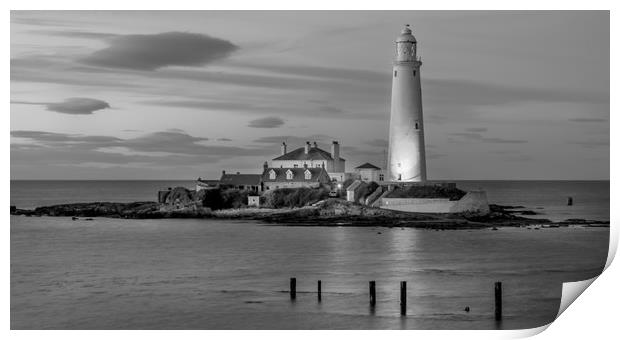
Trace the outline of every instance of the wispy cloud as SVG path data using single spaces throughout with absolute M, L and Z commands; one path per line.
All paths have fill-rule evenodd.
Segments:
M 584 140 L 580 141 L 570 141 L 567 143 L 577 145 L 587 148 L 591 148 L 608 147 L 610 146 L 609 140 Z
M 476 127 L 472 128 L 467 128 L 466 131 L 471 132 L 484 132 L 488 131 L 488 128 L 480 127 Z
M 87 39 L 89 40 L 94 39 L 100 39 L 104 40 L 114 38 L 120 36 L 117 34 L 100 32 L 96 32 L 79 30 L 29 30 L 30 33 L 52 36 L 68 37 L 72 38 Z
M 284 120 L 278 117 L 264 117 L 266 118 L 261 118 L 253 120 L 252 120 L 248 123 L 248 127 L 259 128 L 275 128 L 284 125 Z
M 606 119 L 594 118 L 576 118 L 572 119 L 570 119 L 568 120 L 572 122 L 583 123 L 592 123 L 607 122 L 607 120 Z
M 167 164 L 172 160 L 182 159 L 193 164 L 202 162 L 206 159 L 213 163 L 221 159 L 249 156 L 259 156 L 274 153 L 270 148 L 258 147 L 246 147 L 213 145 L 205 144 L 210 138 L 192 136 L 181 130 L 171 130 L 154 132 L 137 137 L 124 139 L 112 136 L 103 136 L 59 133 L 42 131 L 15 130 L 11 132 L 11 137 L 18 140 L 12 142 L 11 156 L 13 157 L 13 151 L 18 152 L 20 158 L 30 158 L 41 155 L 42 150 L 46 150 L 53 154 L 62 155 L 63 162 L 93 162 L 108 163 L 115 159 L 126 163 L 128 154 L 140 156 L 142 161 L 154 164 L 162 163 Z
M 387 148 L 389 144 L 389 141 L 386 139 L 375 139 L 364 142 L 366 143 L 366 144 L 371 146 L 383 148 Z
M 275 144 L 279 144 L 285 142 L 289 145 L 293 147 L 300 147 L 304 145 L 306 141 L 329 142 L 330 144 L 332 140 L 337 140 L 337 138 L 331 136 L 320 134 L 313 134 L 315 135 L 301 136 L 281 135 L 273 136 L 269 136 L 261 137 L 253 141 L 256 143 Z
M 326 67 L 302 65 L 262 64 L 242 63 L 230 63 L 237 67 L 266 71 L 280 74 L 322 79 L 349 80 L 359 82 L 374 83 L 389 82 L 391 78 L 389 73 L 370 70 L 332 67 Z
M 478 133 L 468 132 L 463 132 L 461 133 L 450 133 L 451 136 L 460 137 L 465 140 L 475 141 L 487 143 L 511 144 L 516 144 L 527 143 L 527 140 L 513 139 L 508 139 L 496 137 L 486 137 Z

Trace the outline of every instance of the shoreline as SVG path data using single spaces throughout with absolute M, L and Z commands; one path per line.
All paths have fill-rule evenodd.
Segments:
M 243 208 L 212 211 L 208 208 L 172 209 L 154 202 L 135 202 L 129 203 L 97 202 L 64 204 L 40 207 L 33 209 L 20 209 L 11 205 L 11 215 L 70 217 L 75 220 L 99 217 L 127 219 L 203 219 L 226 220 L 251 220 L 274 224 L 311 227 L 315 226 L 332 227 L 354 226 L 362 227 L 413 228 L 450 230 L 451 229 L 483 229 L 503 227 L 554 228 L 574 226 L 597 228 L 609 228 L 609 221 L 578 219 L 569 219 L 558 222 L 553 222 L 547 219 L 525 217 L 521 216 L 538 214 L 519 206 L 506 206 L 490 204 L 491 211 L 488 215 L 465 214 L 440 214 L 404 212 L 370 207 L 335 199 L 328 199 L 311 205 L 297 208 Z

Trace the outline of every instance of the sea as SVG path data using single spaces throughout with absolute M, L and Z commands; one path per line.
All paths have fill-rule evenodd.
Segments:
M 558 228 L 520 227 L 473 230 L 437 230 L 379 227 L 302 227 L 268 224 L 252 221 L 185 219 L 136 220 L 100 218 L 72 220 L 66 217 L 37 217 L 11 216 L 10 225 L 11 290 L 10 323 L 12 329 L 518 329 L 538 327 L 552 322 L 558 313 L 563 282 L 586 280 L 600 274 L 606 261 L 609 243 L 609 228 L 575 226 Z M 609 221 L 609 181 L 456 181 L 461 189 L 485 189 L 490 203 L 518 206 L 540 213 L 535 216 L 558 222 L 572 217 Z M 156 200 L 158 190 L 178 186 L 193 187 L 193 181 L 11 181 L 11 205 L 23 208 L 65 203 L 101 201 L 123 202 Z M 494 284 L 497 280 L 503 283 L 503 319 L 494 321 Z M 400 316 L 399 281 L 407 281 L 407 314 Z M 369 306 L 368 281 L 376 281 L 377 301 L 375 308 Z M 291 301 L 289 294 L 289 279 L 296 277 L 298 297 Z M 318 279 L 323 283 L 320 301 L 316 293 Z M 573 198 L 573 206 L 566 205 L 568 196 Z

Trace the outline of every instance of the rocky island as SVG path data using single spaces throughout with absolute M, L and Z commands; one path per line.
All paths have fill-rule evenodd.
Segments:
M 248 207 L 239 203 L 243 198 L 243 193 L 226 193 L 227 199 L 203 196 L 199 197 L 192 197 L 192 192 L 183 188 L 175 188 L 171 194 L 175 199 L 166 203 L 150 202 L 116 203 L 112 202 L 75 203 L 38 207 L 34 209 L 21 209 L 11 206 L 11 215 L 38 216 L 62 216 L 76 219 L 97 217 L 135 219 L 192 218 L 255 220 L 267 223 L 301 226 L 361 226 L 406 227 L 440 229 L 474 229 L 513 226 L 528 226 L 555 227 L 572 225 L 601 226 L 608 226 L 610 222 L 604 221 L 575 220 L 553 223 L 546 219 L 529 218 L 522 216 L 536 214 L 519 206 L 504 206 L 491 204 L 489 213 L 484 215 L 474 214 L 450 214 L 416 213 L 382 209 L 348 201 L 338 198 L 328 198 L 324 192 L 298 190 L 294 191 L 283 191 L 266 197 L 265 207 L 259 208 Z M 212 209 L 210 202 L 217 202 L 218 209 Z

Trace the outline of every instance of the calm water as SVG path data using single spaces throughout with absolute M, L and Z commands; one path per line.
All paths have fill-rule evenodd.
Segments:
M 609 235 L 608 228 L 569 228 L 547 229 L 503 228 L 499 230 L 443 231 L 390 228 L 358 228 L 292 227 L 229 221 L 197 220 L 126 220 L 97 218 L 93 221 L 73 221 L 68 218 L 11 216 L 11 329 L 59 328 L 64 329 L 229 329 L 313 329 L 317 328 L 372 329 L 479 329 L 536 327 L 552 321 L 559 306 L 562 282 L 587 279 L 599 274 L 606 260 Z M 485 185 L 492 202 L 533 207 L 540 206 L 556 215 L 573 217 L 575 210 L 566 210 L 564 196 L 574 196 L 576 205 L 590 216 L 608 220 L 609 216 L 609 182 L 486 182 L 463 182 L 460 187 Z M 156 189 L 176 185 L 160 182 L 11 182 L 11 202 L 21 207 L 80 201 L 119 201 L 152 200 Z M 504 285 L 504 321 L 498 325 L 493 320 L 493 282 L 500 280 Z M 408 316 L 399 317 L 398 286 L 401 279 L 408 282 Z M 377 306 L 375 310 L 368 309 L 368 280 L 377 280 Z M 296 276 L 299 293 L 296 302 L 290 303 L 288 296 L 288 278 Z M 313 292 L 319 279 L 323 281 L 323 300 L 319 304 Z M 536 188 L 537 194 L 525 193 L 521 188 Z M 466 305 L 472 309 L 469 313 L 462 311 Z

